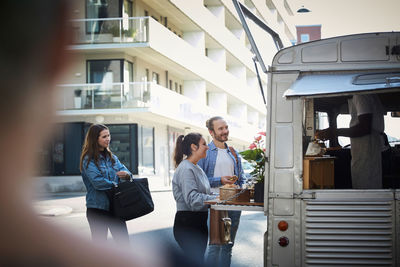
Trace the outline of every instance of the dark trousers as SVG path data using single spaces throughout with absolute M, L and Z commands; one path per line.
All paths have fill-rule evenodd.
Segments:
M 120 219 L 115 217 L 108 211 L 100 209 L 91 208 L 87 208 L 86 216 L 90 227 L 92 239 L 95 242 L 106 242 L 107 238 L 108 230 L 109 229 L 115 241 L 118 245 L 126 247 L 129 243 L 129 236 L 126 224 L 126 222 Z
M 207 211 L 203 212 L 181 211 L 178 211 L 175 216 L 173 231 L 175 239 L 186 255 L 196 260 L 201 265 L 204 261 L 204 256 L 207 245 L 208 239 L 208 229 L 207 225 L 208 213 Z

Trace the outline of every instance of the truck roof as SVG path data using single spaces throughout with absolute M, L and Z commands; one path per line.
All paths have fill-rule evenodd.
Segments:
M 300 44 L 285 48 L 279 51 L 274 57 L 272 64 L 272 71 L 321 71 L 344 70 L 364 70 L 400 69 L 400 32 L 377 32 L 375 33 L 368 33 L 351 35 L 329 38 Z

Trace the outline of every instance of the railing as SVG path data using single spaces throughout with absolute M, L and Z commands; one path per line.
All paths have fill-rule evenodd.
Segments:
M 255 133 L 262 130 L 227 114 L 221 114 L 216 110 L 205 105 L 157 84 L 153 82 L 133 82 L 131 83 L 123 83 L 73 84 L 59 85 L 62 97 L 59 98 L 58 109 L 66 111 L 69 110 L 85 110 L 108 109 L 134 109 L 145 108 L 149 111 L 158 115 L 201 127 L 203 127 L 206 120 L 211 117 L 218 115 L 223 116 L 228 123 L 233 136 L 245 140 L 249 132 Z
M 139 82 L 134 82 L 132 83 L 104 83 L 82 84 L 72 84 L 58 85 L 61 89 L 61 101 L 58 105 L 59 110 L 86 109 L 110 109 L 131 108 L 148 107 L 150 100 L 150 89 L 151 83 Z
M 71 21 L 74 34 L 74 44 L 88 44 L 111 43 L 137 43 L 148 42 L 148 25 L 149 17 L 131 17 L 129 18 L 112 18 L 90 19 L 77 19 Z

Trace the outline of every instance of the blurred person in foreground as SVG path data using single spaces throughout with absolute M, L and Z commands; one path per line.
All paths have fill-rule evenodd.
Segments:
M 98 242 L 105 242 L 107 239 L 108 229 L 109 229 L 118 245 L 125 246 L 129 246 L 129 236 L 125 220 L 115 217 L 110 209 L 110 202 L 106 192 L 122 180 L 130 179 L 131 175 L 130 171 L 120 162 L 117 156 L 112 153 L 109 147 L 111 139 L 110 131 L 105 125 L 99 124 L 92 124 L 88 130 L 82 150 L 80 161 L 80 169 L 82 173 L 82 178 L 87 190 L 86 199 L 86 204 L 87 210 L 86 215 L 90 228 L 93 241 Z
M 216 197 L 211 195 L 209 182 L 205 173 L 197 164 L 200 159 L 205 157 L 208 147 L 203 137 L 197 133 L 190 133 L 185 136 L 181 135 L 177 138 L 174 156 L 176 170 L 172 182 L 172 187 L 177 209 L 173 229 L 175 239 L 186 255 L 192 257 L 199 263 L 203 263 L 204 259 L 204 254 L 207 246 L 208 236 L 208 229 L 207 225 L 208 215 L 208 206 L 203 202 L 214 199 Z
M 218 115 L 207 120 L 206 125 L 213 140 L 209 144 L 209 150 L 206 157 L 204 159 L 200 160 L 198 165 L 203 169 L 207 176 L 212 189 L 215 193 L 219 193 L 219 186 L 227 184 L 235 184 L 239 186 L 243 185 L 243 170 L 239 154 L 233 147 L 229 147 L 227 143 L 229 135 L 229 128 L 225 120 Z M 228 215 L 232 223 L 230 231 L 230 236 L 232 243 L 220 245 L 214 244 L 210 244 L 208 248 L 207 259 L 207 265 L 215 267 L 229 267 L 231 263 L 232 251 L 234 244 L 237 231 L 239 226 L 241 211 L 228 211 Z
M 71 35 L 67 26 L 72 0 L 4 0 L 1 4 L 2 15 L 0 19 L 2 30 L 0 45 L 0 117 L 2 129 L 0 137 L 0 147 L 7 153 L 2 153 L 0 164 L 0 178 L 2 186 L 0 188 L 0 266 L 147 266 L 175 266 L 171 256 L 171 262 L 153 247 L 151 251 L 145 251 L 138 246 L 127 253 L 110 247 L 105 244 L 96 244 L 45 221 L 36 214 L 32 207 L 33 187 L 32 183 L 38 159 L 37 152 L 43 143 L 50 138 L 51 123 L 54 119 L 55 111 L 54 104 L 57 80 L 66 69 L 69 57 L 65 49 Z

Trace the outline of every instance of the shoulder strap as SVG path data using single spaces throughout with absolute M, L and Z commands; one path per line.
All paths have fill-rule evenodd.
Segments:
M 231 153 L 232 153 L 236 160 L 236 164 L 239 166 L 238 158 L 236 153 L 233 147 L 231 146 L 229 146 L 229 149 Z

